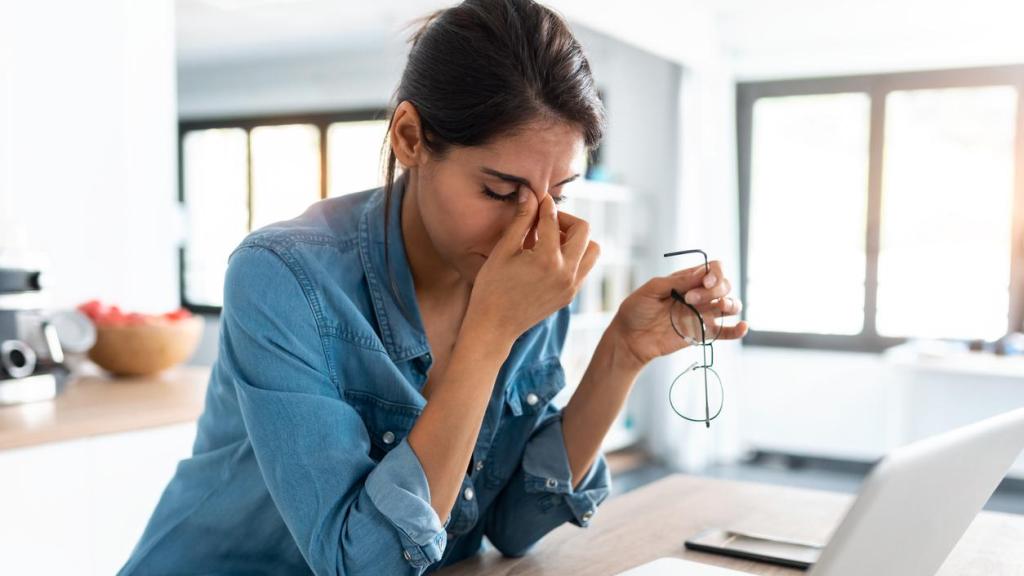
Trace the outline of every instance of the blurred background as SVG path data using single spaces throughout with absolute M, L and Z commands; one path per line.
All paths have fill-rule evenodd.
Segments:
M 680 419 L 669 406 L 669 385 L 700 354 L 693 347 L 655 361 L 643 372 L 605 445 L 615 476 L 615 496 L 674 471 L 853 493 L 875 461 L 895 446 L 1024 405 L 1024 39 L 1024 3 L 1008 0 L 860 0 L 714 0 L 609 2 L 561 0 L 545 3 L 565 16 L 586 51 L 608 114 L 607 136 L 588 164 L 587 178 L 566 188 L 563 209 L 590 220 L 603 257 L 572 306 L 575 314 L 563 357 L 568 386 L 555 401 L 566 402 L 619 301 L 649 277 L 700 264 L 700 257 L 663 257 L 666 252 L 698 248 L 722 263 L 752 327 L 744 342 L 716 342 L 714 363 L 725 390 L 722 412 L 709 428 Z M 0 339 L 27 343 L 9 347 L 0 392 L 0 572 L 112 574 L 127 557 L 178 460 L 189 456 L 210 367 L 215 359 L 226 256 L 249 231 L 297 215 L 313 202 L 382 185 L 380 158 L 389 101 L 405 64 L 411 21 L 449 3 L 421 0 L 362 3 L 316 0 L 0 0 L 0 269 L 28 271 L 13 288 L 0 280 Z M 1024 514 L 1024 457 L 986 507 Z M 140 329 L 114 341 L 118 325 Z

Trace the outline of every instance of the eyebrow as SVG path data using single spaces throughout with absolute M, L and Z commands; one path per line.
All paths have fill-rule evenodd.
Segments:
M 482 172 L 498 178 L 502 180 L 526 186 L 532 190 L 536 190 L 526 178 L 508 174 L 486 167 L 481 167 Z M 554 188 L 573 181 L 580 177 L 578 173 L 554 185 Z

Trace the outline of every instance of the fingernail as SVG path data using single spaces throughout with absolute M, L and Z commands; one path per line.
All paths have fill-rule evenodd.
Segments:
M 517 199 L 519 203 L 525 203 L 527 200 L 527 196 L 530 192 L 527 190 L 523 188 L 521 188 L 518 193 L 518 195 Z
M 696 304 L 700 301 L 700 297 L 698 293 L 692 292 L 687 292 L 685 296 L 685 300 L 690 304 Z
M 709 274 L 704 277 L 703 283 L 706 288 L 710 288 L 714 286 L 716 282 L 717 278 L 713 274 Z

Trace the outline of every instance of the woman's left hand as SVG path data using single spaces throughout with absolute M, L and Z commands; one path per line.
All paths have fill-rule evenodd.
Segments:
M 723 276 L 720 262 L 716 260 L 708 262 L 709 270 L 706 275 L 704 264 L 678 271 L 666 276 L 653 278 L 637 289 L 622 302 L 609 329 L 617 331 L 616 337 L 641 367 L 657 357 L 669 354 L 688 346 L 687 342 L 677 334 L 670 321 L 670 310 L 673 300 L 670 292 L 673 288 L 701 313 L 709 330 L 715 332 L 722 326 L 716 340 L 743 338 L 748 329 L 747 321 L 741 321 L 734 326 L 725 326 L 719 321 L 719 316 L 734 316 L 742 310 L 741 300 L 728 296 L 731 290 L 731 282 Z

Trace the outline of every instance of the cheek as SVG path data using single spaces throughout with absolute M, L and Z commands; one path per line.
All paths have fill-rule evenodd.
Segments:
M 482 202 L 470 201 L 463 198 L 433 203 L 422 210 L 432 237 L 440 249 L 452 255 L 469 252 L 488 253 L 504 230 L 511 217 L 507 216 L 502 204 L 486 199 Z
M 503 234 L 509 218 L 504 217 L 501 210 L 493 210 L 477 212 L 475 216 L 467 216 L 460 221 L 458 234 L 463 241 L 463 245 L 467 246 L 473 251 L 488 253 Z

